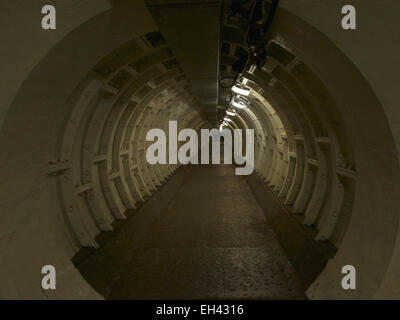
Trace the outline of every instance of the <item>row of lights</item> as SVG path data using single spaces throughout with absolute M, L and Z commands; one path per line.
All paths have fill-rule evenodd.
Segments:
M 247 102 L 242 96 L 248 97 L 250 93 L 250 90 L 244 86 L 246 83 L 247 85 L 247 79 L 243 79 L 243 84 L 244 85 L 239 84 L 235 84 L 232 88 L 232 92 L 233 92 L 237 95 L 232 100 L 226 112 L 226 116 L 224 116 L 223 121 L 220 126 L 219 131 L 222 131 L 223 127 L 228 126 L 228 122 L 232 122 L 232 121 L 229 117 L 229 116 L 233 116 L 232 117 L 236 115 L 236 111 L 234 109 L 230 108 L 231 106 L 238 109 L 246 109 L 247 107 L 246 102 Z

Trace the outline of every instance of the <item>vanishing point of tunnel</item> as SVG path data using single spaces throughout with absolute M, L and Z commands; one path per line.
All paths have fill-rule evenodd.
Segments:
M 14 27 L 2 28 L 0 110 L 0 299 L 400 299 L 400 165 L 399 161 L 400 129 L 398 70 L 400 52 L 399 1 L 351 0 L 351 7 L 357 10 L 357 26 L 348 31 L 341 26 L 343 1 L 280 0 L 140 0 L 52 1 L 27 1 L 1 1 L 0 8 L 1 23 Z M 41 28 L 42 7 L 57 13 L 57 22 Z M 43 269 L 56 271 L 56 288 L 43 286 Z M 355 272 L 348 285 L 345 272 Z

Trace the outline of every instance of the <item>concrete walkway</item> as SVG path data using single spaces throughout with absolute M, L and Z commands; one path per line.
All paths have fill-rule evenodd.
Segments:
M 111 237 L 104 249 L 100 248 L 81 265 L 82 273 L 88 275 L 90 284 L 101 283 L 98 290 L 108 299 L 242 299 L 304 299 L 304 293 L 291 265 L 266 220 L 249 187 L 243 177 L 235 176 L 233 166 L 222 165 L 208 166 L 183 167 L 183 181 L 165 209 L 154 218 L 142 237 L 132 243 L 117 237 Z M 110 279 L 100 271 L 103 263 L 110 266 L 114 265 L 119 271 Z M 122 230 L 125 235 L 135 232 L 127 227 Z

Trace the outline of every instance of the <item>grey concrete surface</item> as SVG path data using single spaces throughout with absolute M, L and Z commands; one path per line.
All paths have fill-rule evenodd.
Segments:
M 329 259 L 333 258 L 336 252 L 336 248 L 332 245 L 330 241 L 315 241 L 317 231 L 315 226 L 307 226 L 303 225 L 304 215 L 298 214 L 292 212 L 292 206 L 282 204 L 277 195 L 273 193 L 267 185 L 258 174 L 253 174 L 245 177 L 245 178 L 261 208 L 263 209 L 268 222 L 272 227 L 290 262 L 295 269 L 298 276 L 304 287 L 309 287 L 312 283 L 325 267 Z
M 122 242 L 118 241 L 118 234 L 110 238 L 105 251 L 102 247 L 98 250 L 78 267 L 85 274 L 91 274 L 91 284 L 96 290 L 96 283 L 104 283 L 104 278 L 110 274 L 98 267 L 103 259 L 120 270 L 118 279 L 109 279 L 107 286 L 102 286 L 100 293 L 110 299 L 190 299 L 203 298 L 232 299 L 238 298 L 275 299 L 301 299 L 305 297 L 302 287 L 293 269 L 244 178 L 234 175 L 234 167 L 225 165 L 216 166 L 195 166 L 184 168 L 184 179 L 175 196 L 161 214 L 155 218 L 142 239 L 134 242 L 126 241 Z M 119 232 L 135 233 L 135 225 L 128 222 Z M 110 256 L 110 251 L 115 253 Z M 92 278 L 95 273 L 97 278 Z
M 167 42 L 179 61 L 185 73 L 191 81 L 200 103 L 206 112 L 211 121 L 216 122 L 216 111 L 218 96 L 218 87 L 220 52 L 219 53 L 220 39 L 219 40 L 221 1 L 181 2 L 173 0 L 169 1 L 157 1 L 147 0 L 145 2 Z M 196 61 L 201 61 L 201 63 L 193 63 Z

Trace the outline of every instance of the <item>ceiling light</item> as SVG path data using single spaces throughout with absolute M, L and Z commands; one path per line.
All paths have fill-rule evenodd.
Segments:
M 226 114 L 230 116 L 235 116 L 236 114 L 237 113 L 228 110 L 227 109 Z
M 238 95 L 237 95 L 235 100 L 242 103 L 246 105 L 248 102 L 248 101 L 245 97 Z
M 248 81 L 248 79 L 244 77 L 243 76 L 241 81 L 243 85 L 247 85 Z
M 226 121 L 231 122 L 232 120 L 230 118 L 226 117 L 222 118 Z
M 232 91 L 238 94 L 246 96 L 249 96 L 250 90 L 246 88 L 238 86 L 239 85 L 236 85 L 232 87 Z
M 256 65 L 251 65 L 249 69 L 249 73 L 253 74 L 257 67 Z
M 245 104 L 239 102 L 233 101 L 232 103 L 232 107 L 233 106 L 240 109 L 246 109 L 246 105 L 243 105 Z

